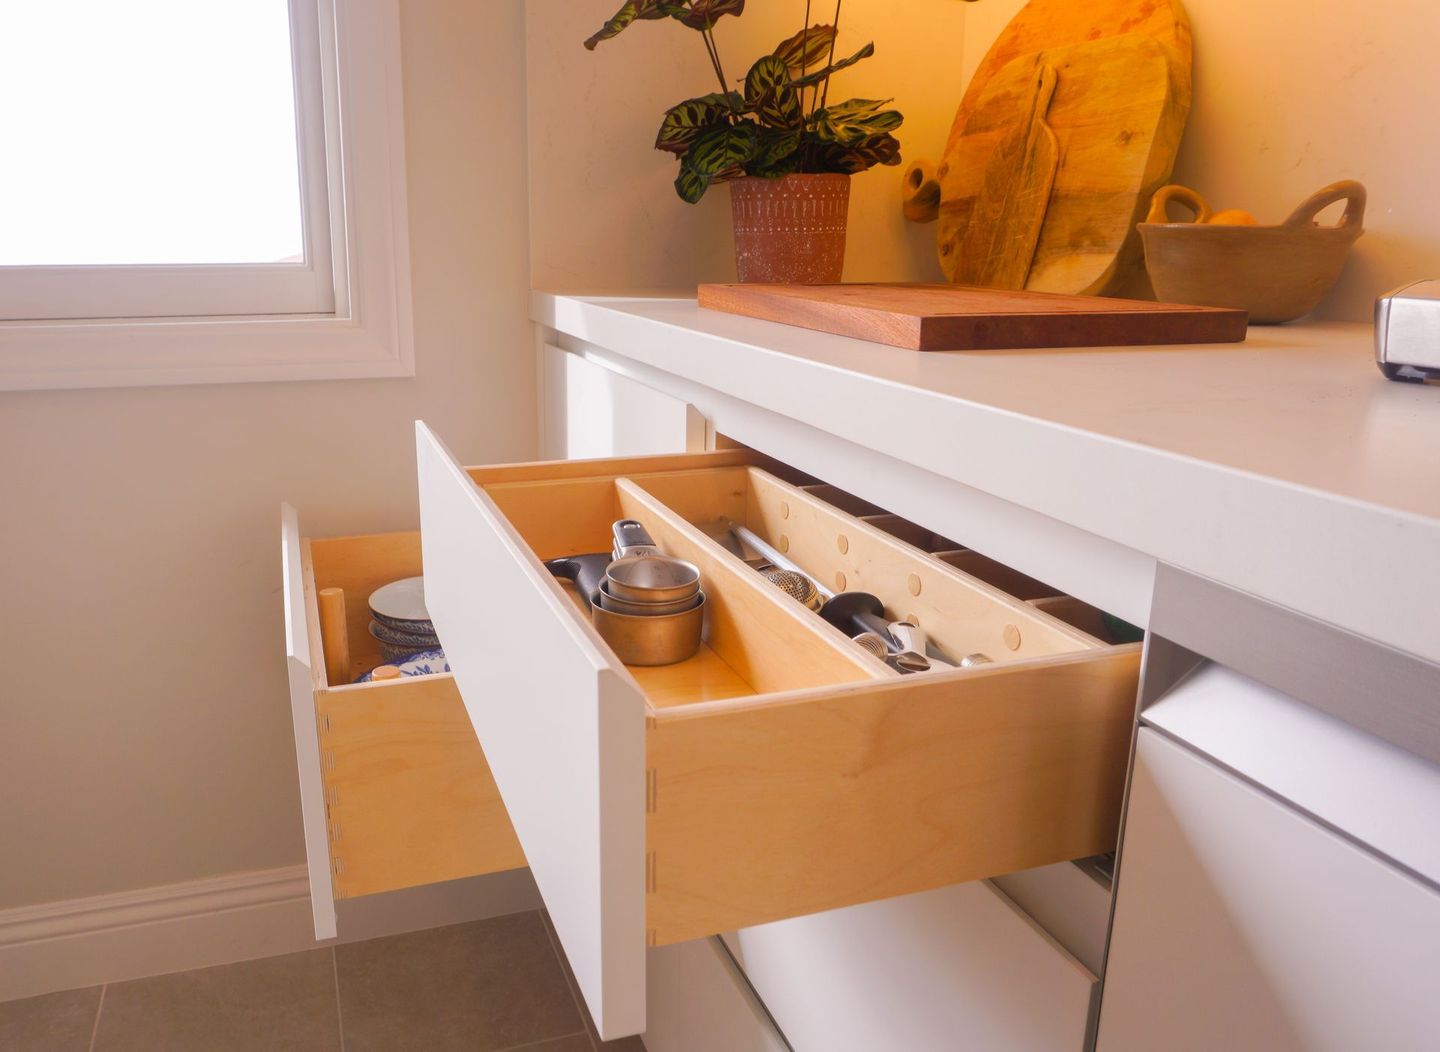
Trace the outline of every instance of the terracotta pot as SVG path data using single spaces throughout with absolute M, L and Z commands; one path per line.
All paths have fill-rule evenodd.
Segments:
M 843 274 L 850 184 L 850 175 L 828 174 L 792 174 L 776 179 L 745 177 L 730 182 L 737 270 L 740 282 L 828 284 L 839 283 Z

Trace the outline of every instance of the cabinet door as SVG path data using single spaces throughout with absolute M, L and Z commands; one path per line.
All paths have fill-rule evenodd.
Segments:
M 882 1049 L 927 1052 L 973 1049 L 988 1052 L 1080 1052 L 1085 1042 L 1097 979 L 988 882 L 969 882 L 922 893 L 743 929 L 725 937 L 758 993 L 797 1052 L 871 1052 Z
M 694 452 L 704 449 L 706 438 L 705 419 L 689 404 L 548 343 L 541 347 L 541 456 L 545 459 L 586 459 Z
M 1433 1049 L 1440 1022 L 1436 975 L 1440 975 L 1440 893 L 1155 731 L 1140 730 L 1117 888 L 1116 911 L 1100 1016 L 1098 1050 L 1280 1050 Z

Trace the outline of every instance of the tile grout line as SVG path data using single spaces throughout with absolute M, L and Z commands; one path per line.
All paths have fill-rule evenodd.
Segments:
M 548 941 L 560 967 L 568 989 L 580 1014 L 582 1025 L 586 1022 L 588 1010 L 584 1004 L 577 987 L 579 981 L 572 981 L 569 970 L 563 957 L 563 952 L 558 943 L 558 934 L 553 932 L 548 915 L 543 909 L 538 912 Z M 588 1024 L 584 1031 L 594 1050 L 598 1052 L 598 1039 L 590 1035 Z
M 340 1052 L 345 1052 L 345 1044 L 343 1015 L 338 974 L 338 955 L 335 947 L 332 943 L 331 949 L 332 959 L 332 974 L 334 979 L 335 999 Z
M 571 1037 L 578 1036 L 588 1036 L 587 1031 L 582 1030 L 572 1033 L 559 1035 L 549 1038 L 514 1046 L 499 1050 L 497 1052 L 522 1052 L 526 1049 L 532 1049 Z
M 88 1048 L 88 1052 L 94 1052 L 101 1015 L 106 994 L 109 984 L 102 984 L 99 999 L 97 1003 L 97 1008 L 91 1036 Z

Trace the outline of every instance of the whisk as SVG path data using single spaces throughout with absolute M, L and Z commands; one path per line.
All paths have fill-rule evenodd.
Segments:
M 759 571 L 769 582 L 812 611 L 818 611 L 824 602 L 814 580 L 802 573 L 795 571 L 772 566 Z

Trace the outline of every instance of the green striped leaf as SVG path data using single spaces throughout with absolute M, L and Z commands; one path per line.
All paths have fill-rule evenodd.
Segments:
M 853 99 L 815 111 L 811 118 L 811 130 L 820 141 L 852 146 L 866 139 L 892 131 L 903 123 L 903 115 L 897 111 L 881 109 L 892 100 L 877 100 Z
M 796 78 L 791 81 L 791 86 L 798 89 L 815 85 L 829 77 L 834 73 L 848 68 L 869 57 L 873 56 L 875 49 L 873 42 L 866 44 L 862 49 L 849 57 L 834 63 L 824 68 Z
M 747 167 L 747 174 L 764 178 L 775 178 L 795 171 L 800 161 L 801 132 L 795 130 L 785 131 L 763 128 L 759 131 L 760 147 L 756 157 Z
M 835 26 L 822 24 L 809 27 L 782 41 L 772 53 L 783 60 L 794 76 L 801 76 L 812 66 L 826 59 L 830 54 L 837 36 Z
M 684 158 L 684 165 L 700 175 L 712 178 L 729 174 L 730 169 L 741 167 L 751 162 L 759 153 L 759 143 L 756 126 L 748 123 L 733 125 L 721 125 L 703 132 L 693 143 Z
M 682 200 L 692 204 L 696 203 L 704 196 L 712 181 L 712 177 L 700 175 L 686 164 L 682 163 L 675 182 L 676 193 Z
M 679 15 L 685 11 L 685 4 L 680 0 L 627 0 L 619 10 L 594 34 L 583 43 L 587 50 L 594 50 L 599 43 L 617 36 L 637 20 L 657 20 Z
M 826 145 L 819 155 L 818 164 L 820 170 L 848 174 L 857 174 L 877 165 L 898 165 L 901 161 L 901 149 L 899 141 L 892 135 L 884 133 L 848 146 L 832 143 Z
M 665 115 L 655 143 L 657 149 L 683 155 L 702 132 L 719 123 L 728 115 L 741 112 L 744 102 L 738 91 L 726 94 L 714 93 L 687 100 L 671 108 Z
M 790 69 L 782 58 L 771 55 L 760 58 L 749 71 L 745 85 L 745 100 L 747 107 L 759 117 L 762 123 L 774 127 L 798 127 L 802 124 L 803 114 L 798 92 L 790 85 Z

